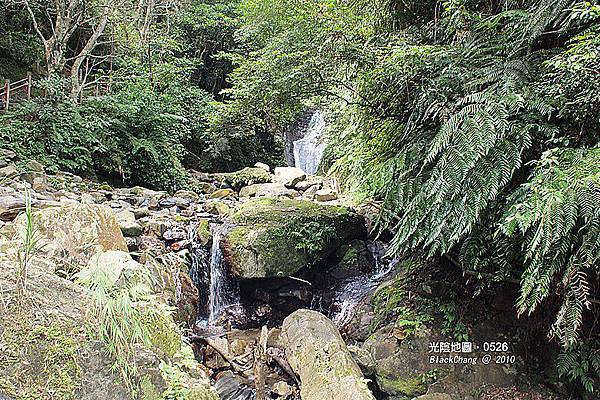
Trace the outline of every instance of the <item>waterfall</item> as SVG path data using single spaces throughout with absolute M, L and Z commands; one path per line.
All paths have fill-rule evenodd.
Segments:
M 231 276 L 224 261 L 220 241 L 227 228 L 224 224 L 211 224 L 212 243 L 210 247 L 199 242 L 197 238 L 197 226 L 193 227 L 190 232 L 192 247 L 192 263 L 189 276 L 199 289 L 200 299 L 199 314 L 203 321 L 210 326 L 214 326 L 224 311 L 228 308 L 239 303 L 239 297 L 237 285 Z
M 310 174 L 316 173 L 319 167 L 325 149 L 324 134 L 326 125 L 324 117 L 320 111 L 315 111 L 312 115 L 310 122 L 302 139 L 297 140 L 293 142 L 293 146 L 295 166 Z
M 372 243 L 368 246 L 375 262 L 375 266 L 371 272 L 351 279 L 351 280 L 334 289 L 335 295 L 330 309 L 335 310 L 329 314 L 331 318 L 339 329 L 343 329 L 352 319 L 358 306 L 362 303 L 365 298 L 382 283 L 394 268 L 398 261 L 397 259 L 385 262 L 382 258 L 384 251 L 381 245 L 377 243 Z

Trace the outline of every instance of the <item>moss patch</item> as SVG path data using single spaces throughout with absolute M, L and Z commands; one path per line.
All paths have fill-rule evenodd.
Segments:
M 251 168 L 247 167 L 239 171 L 230 173 L 220 174 L 215 177 L 222 182 L 227 184 L 237 190 L 245 186 L 248 186 L 253 184 L 266 183 L 271 182 L 272 178 L 269 172 L 261 168 Z
M 1 322 L 4 329 L 0 338 L 0 391 L 16 400 L 67 400 L 76 399 L 75 394 L 81 383 L 81 371 L 77 361 L 81 331 L 61 321 L 54 321 L 50 323 L 29 320 L 29 316 L 18 310 L 8 310 Z
M 387 393 L 395 395 L 401 395 L 413 397 L 420 395 L 426 392 L 427 386 L 424 380 L 420 377 L 405 380 L 401 379 L 390 379 L 384 376 L 377 375 L 376 379 L 379 386 Z

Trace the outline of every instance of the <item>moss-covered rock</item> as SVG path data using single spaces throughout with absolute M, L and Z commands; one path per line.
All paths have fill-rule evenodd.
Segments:
M 239 171 L 221 174 L 216 175 L 217 180 L 232 187 L 237 190 L 245 186 L 248 186 L 254 184 L 266 183 L 271 182 L 272 178 L 271 174 L 262 168 L 255 167 L 251 168 L 247 167 Z
M 36 235 L 39 242 L 39 252 L 45 259 L 54 263 L 56 270 L 62 269 L 70 273 L 76 272 L 82 266 L 86 265 L 89 259 L 98 252 L 112 250 L 129 251 L 115 215 L 111 209 L 105 206 L 95 205 L 72 204 L 64 206 L 44 209 L 33 213 Z M 19 234 L 25 233 L 26 219 L 24 214 L 15 219 L 15 231 Z M 23 240 L 17 237 L 16 241 Z
M 355 239 L 360 239 L 366 237 L 366 230 L 363 218 L 347 207 L 337 206 L 324 206 L 303 200 L 264 198 L 247 202 L 231 217 L 236 226 L 225 235 L 222 245 L 226 259 L 235 275 L 241 278 L 259 278 L 285 276 L 291 275 L 304 267 L 312 265 L 325 259 L 343 245 Z
M 306 400 L 374 400 L 375 398 L 370 391 L 359 367 L 353 359 L 339 332 L 331 320 L 318 312 L 307 310 L 298 310 L 290 315 L 284 320 L 281 334 L 287 358 L 293 370 L 299 375 L 301 382 L 301 399 Z

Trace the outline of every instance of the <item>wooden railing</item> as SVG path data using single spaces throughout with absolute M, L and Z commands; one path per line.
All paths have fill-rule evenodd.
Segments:
M 24 96 L 28 99 L 32 98 L 31 97 L 32 87 L 32 76 L 31 72 L 28 72 L 27 77 L 20 80 L 11 83 L 9 79 L 5 80 L 4 87 L 0 88 L 0 102 L 1 110 L 8 111 L 12 100 L 13 100 L 19 97 L 19 95 Z

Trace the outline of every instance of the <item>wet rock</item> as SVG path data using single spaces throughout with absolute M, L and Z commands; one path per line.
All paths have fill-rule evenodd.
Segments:
M 158 203 L 159 207 L 164 208 L 170 208 L 177 205 L 175 198 L 165 198 L 158 201 Z
M 292 189 L 287 188 L 283 184 L 279 183 L 266 183 L 262 184 L 258 184 L 247 186 L 242 188 L 239 193 L 240 197 L 286 197 L 291 198 L 298 197 L 299 193 Z
M 144 230 L 144 234 L 149 236 L 153 236 L 158 238 L 162 238 L 164 233 L 172 226 L 172 222 L 168 220 L 160 218 L 160 219 L 151 217 L 145 220 L 145 218 L 141 220 Z
M 331 189 L 329 188 L 324 188 L 326 189 L 321 189 L 316 191 L 315 194 L 315 199 L 320 202 L 324 202 L 336 200 L 338 198 L 338 194 Z
M 230 371 L 226 371 L 217 375 L 215 384 L 215 388 L 218 393 L 220 400 L 254 400 L 255 398 L 254 392 L 249 383 L 244 381 L 239 377 L 235 375 Z
M 183 226 L 175 226 L 168 229 L 164 232 L 162 236 L 165 240 L 172 241 L 182 240 L 188 237 L 188 233 L 187 232 Z
M 301 383 L 301 399 L 306 400 L 374 400 L 375 398 L 370 391 L 359 367 L 354 361 L 339 332 L 332 322 L 323 315 L 317 312 L 306 310 L 298 310 L 284 320 L 282 331 L 282 338 L 285 344 L 285 350 L 287 358 L 293 370 L 299 375 Z
M 343 245 L 353 240 L 366 237 L 365 220 L 349 208 L 338 206 L 324 206 L 301 200 L 264 198 L 249 201 L 241 206 L 237 212 L 233 214 L 232 219 L 236 226 L 225 235 L 222 245 L 225 257 L 234 274 L 241 279 L 290 276 L 302 268 L 325 259 Z
M 277 167 L 274 171 L 275 175 L 274 182 L 282 184 L 287 187 L 292 188 L 297 184 L 302 181 L 306 180 L 306 173 L 299 168 L 291 167 Z
M 142 235 L 143 230 L 142 226 L 136 222 L 135 214 L 132 211 L 126 210 L 117 214 L 117 220 L 120 228 L 122 232 L 125 237 L 134 237 Z
M 231 197 L 235 197 L 236 192 L 231 189 L 218 189 L 209 196 L 212 199 L 223 199 Z

